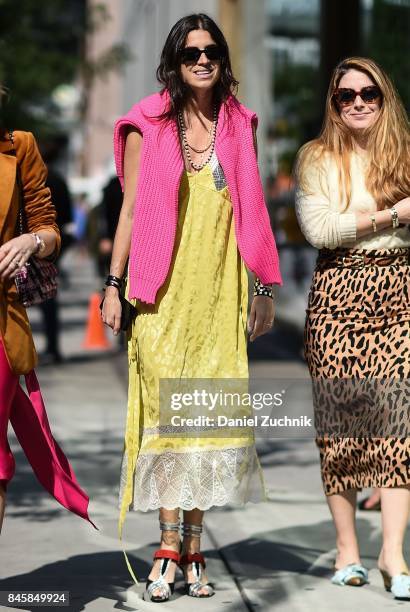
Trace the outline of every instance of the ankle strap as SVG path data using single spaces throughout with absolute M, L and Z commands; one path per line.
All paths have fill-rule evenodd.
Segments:
M 178 522 L 173 522 L 175 523 L 169 522 L 165 522 L 159 521 L 160 523 L 160 530 L 163 531 L 174 531 L 179 532 L 180 522 L 178 519 Z
M 182 525 L 182 532 L 183 536 L 189 536 L 193 537 L 200 538 L 203 529 L 202 525 L 188 524 L 190 523 L 183 522 Z
M 204 558 L 202 554 L 200 553 L 195 553 L 191 554 L 187 553 L 189 554 L 185 554 L 180 557 L 180 565 L 186 565 L 190 563 L 200 563 L 204 569 L 206 567 L 206 563 Z
M 180 555 L 177 551 L 164 549 L 158 549 L 154 554 L 154 559 L 169 559 L 173 560 L 178 563 L 179 563 L 180 559 Z

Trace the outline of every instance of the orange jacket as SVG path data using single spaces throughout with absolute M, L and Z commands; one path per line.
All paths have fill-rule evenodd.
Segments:
M 24 192 L 25 212 L 29 232 L 36 232 L 42 229 L 54 230 L 58 238 L 57 247 L 60 248 L 60 236 L 56 220 L 56 214 L 51 199 L 50 191 L 45 185 L 47 171 L 33 136 L 30 132 L 16 131 L 14 136 L 17 159 L 12 152 L 13 148 L 7 133 L 3 132 L 0 137 L 0 246 L 16 236 L 16 226 L 19 207 L 19 201 L 16 180 L 16 164 L 19 163 Z M 29 323 L 25 309 L 18 301 L 14 280 L 0 281 L 0 334 L 10 366 L 15 374 L 25 374 L 34 368 L 37 362 L 37 358 Z

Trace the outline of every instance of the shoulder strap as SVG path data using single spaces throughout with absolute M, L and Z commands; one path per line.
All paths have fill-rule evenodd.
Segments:
M 15 148 L 14 135 L 13 130 L 8 130 L 9 138 L 13 148 L 12 153 L 16 158 L 16 180 L 18 189 L 19 205 L 19 211 L 17 223 L 18 223 L 18 230 L 20 235 L 24 234 L 24 230 L 26 223 L 25 216 L 23 187 L 22 183 L 20 167 L 17 158 L 17 153 Z

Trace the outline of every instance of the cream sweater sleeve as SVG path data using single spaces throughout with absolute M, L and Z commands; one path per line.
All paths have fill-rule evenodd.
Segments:
M 296 212 L 301 230 L 309 243 L 319 249 L 325 247 L 329 249 L 333 249 L 346 243 L 353 243 L 356 239 L 356 215 L 352 213 L 342 213 L 338 211 L 339 203 L 331 198 L 339 199 L 338 194 L 329 194 L 326 167 L 320 168 L 318 164 L 312 164 L 306 169 L 303 179 L 303 190 L 299 184 L 296 190 Z

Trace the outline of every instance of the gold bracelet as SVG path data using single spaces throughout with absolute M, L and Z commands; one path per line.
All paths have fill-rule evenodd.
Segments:
M 377 227 L 376 223 L 375 216 L 373 213 L 370 217 L 372 224 L 374 234 L 375 233 L 377 232 Z

